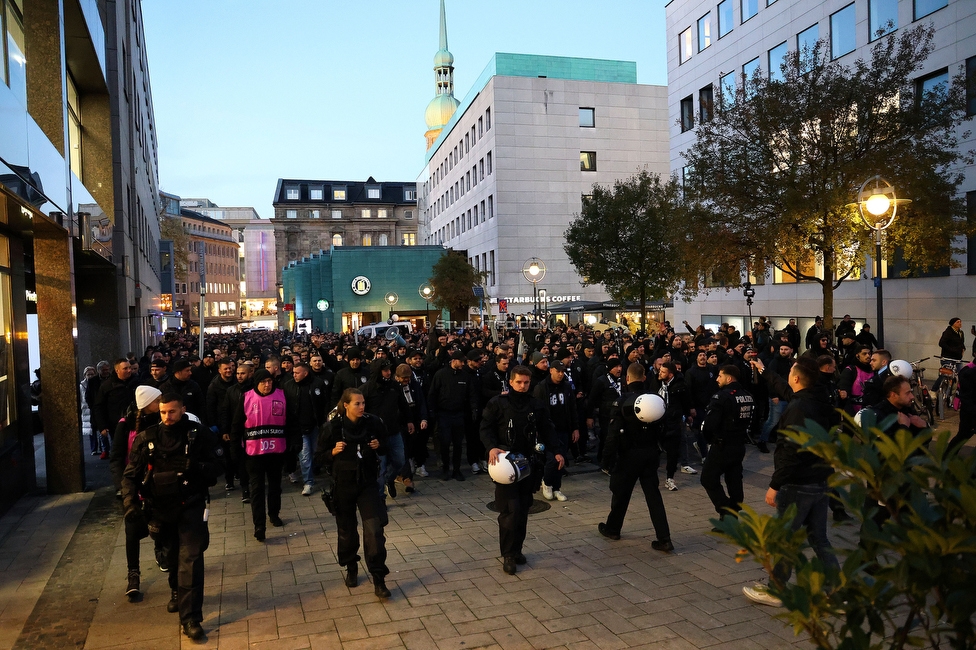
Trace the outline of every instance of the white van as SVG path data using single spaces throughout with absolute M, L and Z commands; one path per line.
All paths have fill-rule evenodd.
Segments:
M 413 332 L 412 323 L 400 321 L 391 325 L 386 323 L 374 323 L 360 328 L 357 332 L 357 337 L 363 337 L 386 338 L 388 330 L 395 329 L 399 330 L 400 336 L 405 337 Z

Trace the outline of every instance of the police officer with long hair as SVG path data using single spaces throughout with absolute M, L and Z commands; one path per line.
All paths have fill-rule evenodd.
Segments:
M 482 442 L 488 451 L 489 467 L 499 463 L 499 455 L 504 451 L 536 458 L 528 478 L 509 484 L 495 483 L 495 503 L 499 513 L 498 517 L 500 549 L 505 573 L 515 575 L 518 566 L 527 562 L 522 551 L 526 533 L 528 515 L 533 499 L 533 494 L 541 487 L 544 462 L 534 447 L 538 442 L 553 456 L 559 471 L 565 466 L 564 451 L 560 446 L 550 421 L 546 404 L 530 395 L 529 390 L 532 374 L 531 368 L 519 365 L 511 371 L 510 391 L 492 398 L 484 408 L 480 430 Z
M 382 599 L 390 598 L 391 593 L 384 583 L 388 572 L 384 529 L 388 522 L 386 505 L 377 488 L 381 442 L 388 435 L 380 417 L 365 413 L 365 398 L 358 388 L 346 388 L 339 399 L 339 415 L 322 428 L 316 450 L 316 462 L 327 469 L 332 479 L 332 493 L 338 538 L 337 558 L 339 564 L 346 568 L 345 585 L 351 588 L 358 585 L 358 573 L 360 540 L 358 530 L 357 509 L 363 520 L 363 544 L 366 564 L 373 580 L 375 595 Z

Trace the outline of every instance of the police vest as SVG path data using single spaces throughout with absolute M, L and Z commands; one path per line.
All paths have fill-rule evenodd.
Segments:
M 261 396 L 256 389 L 247 392 L 244 397 L 245 425 L 244 447 L 247 455 L 253 456 L 276 453 L 284 453 L 286 448 L 285 433 L 286 401 L 282 389 L 277 389 L 267 396 Z

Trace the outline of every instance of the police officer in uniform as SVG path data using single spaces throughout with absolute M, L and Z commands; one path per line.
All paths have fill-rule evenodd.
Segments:
M 171 597 L 166 610 L 172 613 L 179 612 L 183 633 L 191 639 L 199 640 L 206 636 L 201 625 L 204 590 L 204 552 L 209 544 L 208 514 L 209 488 L 215 485 L 222 471 L 220 461 L 221 451 L 216 436 L 208 429 L 188 418 L 180 394 L 171 393 L 162 395 L 159 408 L 161 422 L 139 433 L 134 439 L 128 463 L 123 474 L 122 486 L 125 517 L 131 520 L 144 515 L 139 498 L 141 494 L 150 510 L 149 531 L 154 538 L 163 540 L 169 551 L 168 566 L 177 568 L 168 573 Z
M 528 515 L 535 493 L 541 486 L 544 461 L 536 451 L 536 443 L 540 443 L 553 455 L 559 471 L 565 466 L 565 459 L 549 418 L 546 404 L 532 397 L 529 392 L 532 375 L 531 369 L 525 366 L 516 366 L 511 372 L 510 391 L 492 398 L 483 411 L 480 431 L 483 444 L 488 451 L 489 465 L 496 465 L 503 450 L 533 458 L 529 477 L 513 484 L 495 484 L 495 503 L 499 513 L 498 519 L 500 548 L 505 573 L 515 575 L 517 565 L 527 563 L 522 549 L 526 533 Z
M 602 536 L 619 541 L 622 526 L 635 485 L 640 481 L 657 539 L 651 542 L 652 549 L 668 553 L 674 550 L 663 500 L 660 492 L 658 472 L 661 452 L 659 442 L 663 434 L 660 422 L 646 423 L 637 418 L 634 404 L 644 390 L 646 375 L 642 365 L 636 361 L 628 367 L 626 376 L 627 386 L 625 392 L 614 402 L 607 434 L 604 460 L 611 468 L 610 490 L 612 494 L 610 512 L 605 523 L 600 523 L 597 528 Z
M 745 454 L 745 444 L 753 417 L 755 405 L 753 396 L 739 384 L 740 368 L 730 364 L 721 367 L 717 379 L 719 390 L 710 400 L 703 422 L 702 431 L 710 447 L 703 465 L 700 481 L 721 519 L 728 514 L 727 509 L 738 511 L 744 498 L 742 462 Z M 723 474 L 728 490 L 728 495 L 720 482 Z
M 388 573 L 384 529 L 388 522 L 386 505 L 377 488 L 379 469 L 378 453 L 382 453 L 381 440 L 388 435 L 380 417 L 365 413 L 365 398 L 359 389 L 347 388 L 340 397 L 339 416 L 329 421 L 321 430 L 315 458 L 317 463 L 328 469 L 331 476 L 338 541 L 337 555 L 338 563 L 346 568 L 345 585 L 351 588 L 357 586 L 360 540 L 358 531 L 357 508 L 363 520 L 363 542 L 366 565 L 373 579 L 375 596 L 382 599 L 390 598 L 391 593 L 385 584 L 385 577 Z

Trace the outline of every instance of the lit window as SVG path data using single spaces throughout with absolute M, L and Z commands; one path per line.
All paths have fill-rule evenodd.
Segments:
M 362 236 L 362 246 L 372 246 L 372 237 L 371 233 L 364 233 Z
M 689 27 L 679 34 L 679 65 L 689 61 L 692 55 L 693 37 L 692 28 Z
M 341 234 L 337 233 L 333 235 L 332 240 L 332 245 L 335 246 L 342 246 L 343 244 L 343 239 Z
M 744 23 L 758 13 L 758 0 L 740 0 L 741 20 Z
M 371 210 L 369 209 L 362 209 L 361 212 L 361 217 L 364 218 L 371 218 Z
M 713 88 L 711 84 L 699 90 L 699 117 L 700 121 L 705 122 L 711 121 L 713 114 L 713 106 L 714 102 L 713 93 Z
M 333 209 L 331 212 L 331 217 L 334 219 L 341 219 L 342 215 L 342 211 L 338 209 Z
M 290 187 L 286 189 L 286 200 L 299 200 L 299 189 L 296 187 Z
M 346 190 L 346 186 L 340 187 L 333 187 L 332 194 L 333 200 L 346 200 L 347 193 Z
M 595 108 L 581 107 L 579 109 L 579 126 L 582 127 L 591 128 L 595 127 Z
M 869 40 L 874 40 L 894 31 L 898 28 L 898 0 L 869 0 L 868 4 L 869 26 Z
M 387 218 L 388 214 L 388 210 L 386 209 L 378 209 L 377 212 L 377 217 L 380 218 Z
M 853 3 L 830 16 L 830 34 L 831 58 L 836 59 L 853 51 L 856 45 L 855 36 L 855 6 Z
M 596 171 L 596 152 L 588 151 L 580 151 L 580 167 L 581 171 Z
M 711 41 L 710 13 L 697 20 L 698 34 L 698 51 L 700 52 L 710 46 Z
M 367 199 L 381 199 L 381 189 L 378 187 L 368 187 L 367 190 Z
M 310 191 L 310 200 L 323 200 L 323 189 L 319 188 L 311 188 Z
M 722 38 L 732 31 L 734 25 L 733 14 L 733 4 L 732 0 L 724 0 L 718 4 L 717 12 L 718 16 L 719 30 L 718 37 Z
M 403 233 L 401 242 L 403 246 L 416 246 L 416 233 Z

